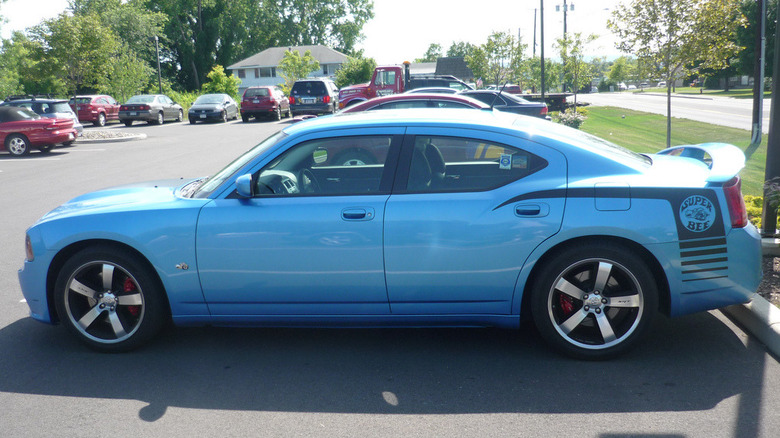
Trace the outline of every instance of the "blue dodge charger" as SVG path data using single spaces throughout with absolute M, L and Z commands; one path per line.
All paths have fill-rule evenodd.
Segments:
M 556 350 L 576 358 L 601 359 L 616 356 L 635 345 L 657 313 L 676 316 L 749 301 L 761 278 L 759 233 L 747 220 L 738 174 L 745 157 L 735 146 L 717 143 L 675 147 L 652 155 L 637 154 L 590 135 L 542 120 L 492 111 L 436 110 L 389 110 L 314 119 L 285 127 L 209 178 L 148 183 L 111 188 L 77 197 L 48 213 L 26 232 L 26 259 L 18 277 L 33 318 L 49 323 L 62 323 L 87 345 L 101 351 L 127 351 L 150 341 L 169 319 L 178 325 L 362 327 L 483 326 L 517 328 L 522 319 L 532 319 L 544 339 Z M 344 154 L 365 157 L 344 165 Z

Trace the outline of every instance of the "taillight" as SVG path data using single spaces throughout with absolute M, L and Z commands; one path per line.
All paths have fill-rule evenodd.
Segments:
M 291 96 L 289 98 L 289 103 L 291 104 L 295 104 L 295 97 Z
M 150 106 L 148 105 L 141 105 L 137 108 L 140 110 L 150 110 Z
M 746 206 L 741 191 L 741 181 L 738 175 L 724 185 L 724 191 L 729 211 L 731 222 L 731 226 L 734 228 L 741 228 L 746 226 L 748 222 Z
M 330 97 L 331 96 L 327 95 L 323 97 L 323 103 L 330 103 Z
M 548 108 L 549 107 L 545 106 L 541 108 L 540 115 L 545 116 L 548 114 Z

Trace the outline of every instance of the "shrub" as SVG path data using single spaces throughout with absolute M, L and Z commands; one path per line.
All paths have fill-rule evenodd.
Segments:
M 581 112 L 583 111 L 587 112 L 587 110 L 582 109 L 582 111 L 578 109 L 570 108 L 562 112 L 556 114 L 553 119 L 556 123 L 560 123 L 578 130 L 587 117 Z

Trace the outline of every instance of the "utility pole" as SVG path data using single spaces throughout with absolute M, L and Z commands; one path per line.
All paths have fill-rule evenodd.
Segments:
M 764 86 L 765 55 L 766 41 L 766 0 L 757 0 L 757 23 L 758 27 L 756 36 L 755 47 L 756 60 L 754 66 L 753 114 L 752 123 L 752 134 L 750 147 L 756 148 L 760 145 L 762 137 L 763 102 Z
M 568 7 L 567 4 L 567 0 L 563 0 L 563 36 L 564 40 L 566 38 L 567 30 L 567 11 Z
M 780 127 L 780 108 L 777 107 L 778 103 L 776 91 L 780 80 L 780 49 L 780 30 L 776 30 L 775 35 L 775 47 L 773 65 L 773 90 L 771 102 L 769 131 L 766 160 L 765 175 L 765 181 L 768 181 L 776 177 L 780 177 L 780 140 L 778 138 Z M 769 192 L 765 187 L 762 215 L 762 237 L 772 237 L 776 234 L 777 214 L 777 209 L 769 206 Z M 780 14 L 780 1 L 777 4 L 777 13 Z
M 158 36 L 155 36 L 154 39 L 155 39 L 155 43 L 157 58 L 157 72 L 158 78 L 159 94 L 163 94 L 161 82 L 161 78 L 160 61 L 159 49 Z

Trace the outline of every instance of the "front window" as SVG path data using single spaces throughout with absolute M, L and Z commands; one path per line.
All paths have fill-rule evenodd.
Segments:
M 383 70 L 378 71 L 374 82 L 374 85 L 380 86 L 384 86 L 393 85 L 396 83 L 396 71 L 392 70 L 387 71 Z
M 258 172 L 253 177 L 254 193 L 259 196 L 324 195 L 349 195 L 372 194 L 389 191 L 389 187 L 382 187 L 385 170 L 385 163 L 393 138 L 392 136 L 356 136 L 320 139 L 304 142 L 289 149 Z

